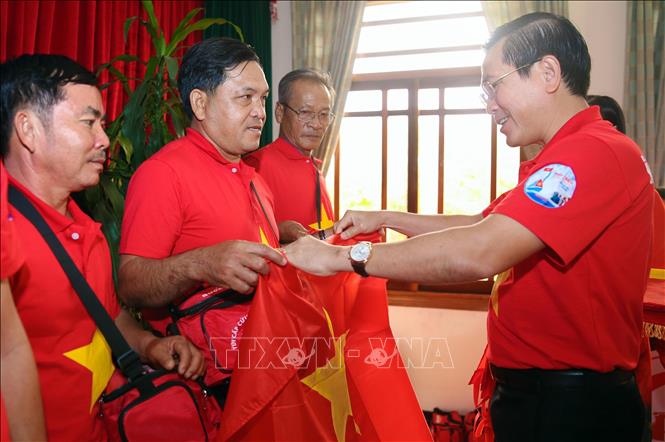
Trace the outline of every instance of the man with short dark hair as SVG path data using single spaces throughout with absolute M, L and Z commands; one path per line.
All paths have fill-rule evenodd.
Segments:
M 231 38 L 211 38 L 195 44 L 185 53 L 179 75 L 179 89 L 187 113 L 193 118 L 185 136 L 168 144 L 141 165 L 131 180 L 126 201 L 120 248 L 121 257 L 119 273 L 120 295 L 129 305 L 144 308 L 144 315 L 158 331 L 164 332 L 170 317 L 163 307 L 188 296 L 200 285 L 230 288 L 241 293 L 249 294 L 257 283 L 259 274 L 268 273 L 267 259 L 284 265 L 286 259 L 272 248 L 278 246 L 279 240 L 273 214 L 272 195 L 254 169 L 240 161 L 242 155 L 257 149 L 266 116 L 265 101 L 269 91 L 258 57 L 250 46 Z M 217 392 L 216 397 L 222 401 L 226 392 Z
M 334 117 L 331 110 L 335 94 L 329 74 L 310 68 L 291 71 L 282 78 L 279 84 L 279 99 L 275 109 L 275 116 L 280 126 L 279 139 L 243 159 L 254 167 L 267 182 L 275 198 L 275 217 L 280 226 L 280 239 L 284 242 L 289 242 L 314 230 L 321 231 L 332 227 L 334 218 L 332 205 L 326 187 L 325 180 L 319 170 L 321 161 L 311 155 L 319 147 Z
M 648 270 L 652 225 L 653 183 L 645 161 L 635 143 L 603 121 L 597 107 L 589 108 L 585 100 L 590 78 L 590 57 L 584 39 L 567 19 L 547 13 L 533 13 L 498 27 L 487 45 L 482 70 L 483 100 L 511 147 L 538 143 L 544 146 L 535 159 L 521 163 L 518 186 L 495 200 L 480 214 L 469 216 L 431 216 L 394 212 L 347 212 L 334 228 L 344 238 L 388 226 L 411 237 L 407 241 L 385 244 L 335 247 L 306 236 L 285 248 L 290 264 L 321 275 L 353 270 L 361 274 L 428 283 L 471 281 L 499 274 L 492 292 L 488 317 L 488 356 L 491 373 L 497 385 L 489 405 L 496 441 L 540 441 L 639 440 L 644 412 L 633 374 L 637 362 L 642 326 L 642 301 Z
M 109 249 L 99 225 L 82 212 L 71 197 L 71 193 L 97 184 L 105 162 L 109 141 L 103 127 L 104 115 L 101 95 L 96 86 L 96 76 L 64 55 L 22 55 L 1 65 L 0 102 L 0 144 L 11 184 L 35 206 L 66 250 L 128 342 L 145 361 L 156 367 L 175 368 L 184 376 L 192 378 L 202 374 L 204 367 L 200 353 L 182 337 L 157 338 L 141 328 L 129 313 L 119 307 L 114 290 Z M 34 352 L 40 381 L 48 440 L 105 440 L 106 432 L 99 417 L 99 399 L 114 371 L 110 348 L 83 305 L 55 256 L 34 225 L 19 212 L 13 208 L 15 230 L 21 241 L 26 262 L 9 279 L 17 310 L 23 323 Z

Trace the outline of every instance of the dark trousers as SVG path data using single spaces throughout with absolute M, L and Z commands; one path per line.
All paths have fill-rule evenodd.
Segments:
M 491 366 L 492 372 L 497 384 L 489 406 L 496 442 L 612 442 L 637 442 L 641 440 L 644 417 L 644 408 L 633 373 L 617 371 L 607 374 L 584 371 L 509 370 Z

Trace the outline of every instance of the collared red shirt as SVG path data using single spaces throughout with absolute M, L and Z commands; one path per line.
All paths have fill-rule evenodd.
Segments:
M 247 156 L 243 160 L 254 167 L 265 180 L 273 193 L 275 201 L 275 218 L 278 223 L 289 220 L 297 221 L 304 226 L 314 229 L 326 229 L 333 226 L 334 215 L 331 202 L 327 190 L 325 180 L 319 172 L 320 160 L 304 155 L 285 139 L 280 137 L 272 143 Z M 320 205 L 321 226 L 319 227 L 317 216 L 317 205 Z M 320 189 L 320 201 L 316 196 L 316 183 L 318 179 Z
M 227 161 L 206 138 L 194 129 L 188 128 L 185 136 L 168 144 L 142 164 L 131 179 L 126 199 L 120 247 L 120 253 L 155 259 L 161 259 L 177 254 L 231 240 L 243 240 L 268 244 L 274 247 L 278 246 L 277 228 L 274 220 L 272 195 L 261 177 L 257 175 L 252 167 L 242 162 L 235 163 Z M 163 310 L 146 311 L 146 316 L 158 330 L 162 330 L 168 315 Z M 254 185 L 258 198 L 252 189 L 250 182 Z
M 537 157 L 521 165 L 518 185 L 495 201 L 482 213 L 486 216 L 491 213 L 508 216 L 533 232 L 546 245 L 545 249 L 526 259 L 504 273 L 492 296 L 488 318 L 489 360 L 500 367 L 556 369 L 583 368 L 606 372 L 615 368 L 634 369 L 638 359 L 642 321 L 642 304 L 649 264 L 652 230 L 653 187 L 648 169 L 637 145 L 601 118 L 598 108 L 594 106 L 573 116 L 544 147 Z
M 102 422 L 97 416 L 99 412 L 98 400 L 114 370 L 111 358 L 111 351 L 87 312 L 57 260 L 37 229 L 17 210 L 12 207 L 16 233 L 20 238 L 26 263 L 9 279 L 15 304 L 33 350 L 38 371 L 48 439 L 52 441 L 103 440 L 107 438 Z M 119 308 L 114 289 L 109 248 L 100 226 L 81 211 L 71 198 L 66 206 L 71 218 L 61 214 L 34 195 L 10 176 L 10 183 L 22 191 L 43 216 L 112 318 L 118 316 Z

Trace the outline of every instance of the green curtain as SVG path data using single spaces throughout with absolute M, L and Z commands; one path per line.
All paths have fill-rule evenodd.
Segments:
M 206 0 L 204 4 L 206 18 L 226 18 L 240 27 L 244 35 L 245 42 L 251 45 L 259 55 L 268 84 L 271 85 L 272 74 L 271 69 L 272 64 L 271 49 L 271 23 L 270 0 L 238 1 L 222 1 Z M 272 91 L 266 103 L 266 112 L 267 116 L 261 138 L 261 146 L 272 142 L 272 95 L 277 91 Z M 214 26 L 204 31 L 204 38 L 217 37 L 227 37 L 238 38 L 238 36 L 230 26 Z
M 661 1 L 628 1 L 625 81 L 624 106 L 627 133 L 643 150 L 652 172 L 656 186 L 665 187 L 665 28 L 665 7 Z
M 501 25 L 528 13 L 537 12 L 548 12 L 567 17 L 568 15 L 568 1 L 543 1 L 482 1 L 482 7 L 487 18 L 490 29 L 492 31 Z

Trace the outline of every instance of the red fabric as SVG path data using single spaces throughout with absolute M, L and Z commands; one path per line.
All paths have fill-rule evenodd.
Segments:
M 6 409 L 4 404 L 4 400 L 0 392 L 0 441 L 5 442 L 5 441 L 10 442 L 11 440 L 9 429 L 8 421 L 6 413 Z
M 284 138 L 279 139 L 246 157 L 242 160 L 254 167 L 259 174 L 263 177 L 269 186 L 275 198 L 275 218 L 278 223 L 288 220 L 295 220 L 304 226 L 319 230 L 332 227 L 334 218 L 332 205 L 327 190 L 325 180 L 318 170 L 320 160 L 302 154 Z M 321 211 L 322 225 L 317 226 L 316 189 L 316 179 L 320 182 L 322 210 Z
M 97 416 L 98 404 L 91 408 L 92 398 L 93 375 L 89 369 L 63 354 L 89 345 L 92 341 L 96 328 L 55 257 L 35 227 L 15 209 L 12 209 L 15 217 L 15 228 L 25 252 L 25 263 L 17 273 L 9 279 L 16 306 L 34 353 L 37 366 L 46 423 L 47 436 L 50 441 L 95 440 L 105 440 L 105 434 Z M 112 317 L 116 317 L 119 310 L 114 290 L 109 249 L 99 224 L 94 222 L 78 208 L 71 198 L 67 207 L 72 218 L 65 217 L 43 202 L 10 177 L 10 183 L 22 190 L 43 216 Z M 97 367 L 106 362 L 111 363 L 109 351 L 106 355 L 99 353 L 92 359 Z
M 96 1 L 80 0 L 44 0 L 40 1 L 24 0 L 3 0 L 0 5 L 0 62 L 27 53 L 42 53 L 66 55 L 93 71 L 101 64 L 108 62 L 114 57 L 124 53 L 136 55 L 145 61 L 154 52 L 150 37 L 142 26 L 139 32 L 138 20 L 133 23 L 125 46 L 123 32 L 125 19 L 135 16 L 148 19 L 139 1 L 125 0 L 100 0 Z M 191 9 L 203 6 L 203 0 L 162 1 L 153 0 L 155 14 L 166 35 L 170 37 L 177 25 Z M 102 92 L 109 122 L 119 115 L 126 100 L 119 83 Z M 145 71 L 145 66 L 120 62 L 114 66 L 130 78 L 141 77 Z M 190 46 L 202 38 L 202 32 L 195 32 L 184 41 L 185 46 Z M 109 73 L 104 73 L 100 79 L 100 85 L 109 81 Z M 202 12 L 196 18 L 203 18 Z M 182 53 L 174 55 L 181 57 Z
M 489 360 L 497 366 L 512 368 L 564 369 L 574 367 L 606 372 L 615 368 L 634 369 L 637 363 L 642 325 L 642 300 L 646 284 L 652 225 L 653 187 L 638 146 L 602 119 L 596 106 L 579 113 L 569 120 L 535 158 L 521 167 L 520 182 L 491 212 L 510 217 L 529 229 L 545 243 L 546 248 L 515 266 L 505 281 L 501 283 L 488 316 Z M 542 176 L 557 165 L 573 173 L 575 177 L 561 183 L 575 190 L 565 204 L 565 191 L 559 208 L 546 207 L 527 194 L 532 176 Z
M 272 264 L 269 276 L 261 278 L 252 306 L 239 351 L 239 367 L 234 373 L 218 440 L 291 440 L 340 440 L 334 433 L 330 401 L 301 381 L 332 360 L 335 350 L 342 353 L 353 418 L 346 417 L 346 440 L 431 440 L 430 434 L 396 347 L 389 324 L 385 281 L 377 278 L 361 278 L 353 273 L 341 273 L 332 277 L 322 278 L 303 273 L 291 266 L 281 267 Z M 328 313 L 335 338 L 347 333 L 344 347 L 325 344 L 331 337 L 324 310 Z
M 14 227 L 13 214 L 9 211 L 9 207 L 7 201 L 7 194 L 8 176 L 3 162 L 0 159 L 0 248 L 1 252 L 0 257 L 0 279 L 4 280 L 15 273 L 23 263 L 24 259 L 18 236 L 14 232 Z
M 195 130 L 188 128 L 186 136 L 171 142 L 142 164 L 131 179 L 126 200 L 119 253 L 157 259 L 161 259 L 197 248 L 209 246 L 223 241 L 238 240 L 261 242 L 260 228 L 272 246 L 278 246 L 277 229 L 273 214 L 273 201 L 271 193 L 260 176 L 256 175 L 254 169 L 242 162 L 231 163 L 224 159 L 211 143 Z M 146 318 L 159 330 L 163 332 L 167 315 L 164 310 L 146 311 Z M 269 223 L 250 187 L 250 182 L 254 183 L 268 217 Z

